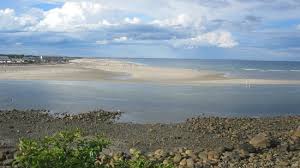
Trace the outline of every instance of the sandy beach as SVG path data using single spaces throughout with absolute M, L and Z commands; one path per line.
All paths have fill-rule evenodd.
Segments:
M 226 77 L 222 72 L 204 71 L 199 71 L 190 69 L 168 68 L 152 67 L 123 61 L 106 59 L 76 59 L 67 64 L 45 65 L 0 65 L 0 80 L 47 80 L 70 81 L 98 81 L 105 80 L 121 82 L 148 82 L 170 84 L 188 84 L 192 85 L 209 84 L 243 84 L 247 85 L 262 84 L 293 84 L 297 85 L 300 84 L 300 80 L 275 80 L 253 79 L 235 79 Z

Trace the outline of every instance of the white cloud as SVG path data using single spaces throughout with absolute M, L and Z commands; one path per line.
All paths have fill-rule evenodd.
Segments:
M 13 9 L 7 8 L 6 9 L 0 10 L 0 30 L 5 31 L 17 30 L 21 30 L 29 26 L 35 25 L 37 21 L 35 17 L 33 16 L 28 15 L 16 16 L 15 12 Z
M 175 40 L 174 45 L 176 47 L 183 46 L 187 48 L 196 48 L 200 46 L 206 46 L 208 45 L 215 46 L 223 48 L 230 48 L 234 47 L 238 45 L 238 42 L 235 41 L 230 32 L 224 31 L 212 31 L 214 32 L 210 32 L 202 34 L 192 38 Z
M 140 24 L 141 22 L 141 20 L 137 17 L 129 18 L 127 17 L 124 19 L 125 23 L 132 24 Z
M 109 41 L 105 40 L 100 40 L 96 41 L 96 44 L 101 45 L 105 45 L 109 44 Z
M 59 8 L 55 8 L 44 13 L 44 17 L 39 23 L 36 27 L 36 30 L 43 31 L 47 30 L 48 31 L 73 31 L 90 29 L 94 29 L 103 26 L 109 26 L 114 25 L 106 20 L 101 18 L 102 14 L 107 8 L 99 3 L 85 1 L 87 2 L 66 2 L 63 6 Z
M 124 42 L 128 40 L 128 37 L 124 36 L 123 36 L 121 37 L 120 37 L 113 39 L 113 41 L 119 43 Z
M 177 16 L 177 17 L 169 19 L 160 20 L 156 19 L 157 20 L 152 21 L 152 24 L 157 25 L 164 27 L 189 27 L 191 26 L 199 28 L 201 25 L 203 21 L 203 19 L 201 17 L 196 19 L 186 14 L 181 14 Z
M 123 43 L 129 40 L 130 39 L 126 36 L 120 36 L 122 37 L 117 37 L 111 40 L 100 40 L 96 41 L 96 44 L 101 45 L 106 45 L 116 43 Z

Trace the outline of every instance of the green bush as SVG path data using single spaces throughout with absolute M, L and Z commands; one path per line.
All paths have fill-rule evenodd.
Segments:
M 19 143 L 19 150 L 15 160 L 14 165 L 21 168 L 107 168 L 111 167 L 118 168 L 173 168 L 174 166 L 167 164 L 162 164 L 161 162 L 150 160 L 139 152 L 135 152 L 132 156 L 126 159 L 124 158 L 116 161 L 111 158 L 107 158 L 101 161 L 101 154 L 102 150 L 108 146 L 110 142 L 100 136 L 97 136 L 93 138 L 89 138 L 83 137 L 80 131 L 76 130 L 77 131 L 68 131 L 60 132 L 52 136 L 44 138 L 39 140 L 21 139 Z
M 101 167 L 95 165 L 95 160 L 102 150 L 110 144 L 110 142 L 102 137 L 98 136 L 94 138 L 83 138 L 81 132 L 77 130 L 78 131 L 70 132 L 67 131 L 58 133 L 50 137 L 46 137 L 40 140 L 34 140 L 24 139 L 20 140 L 19 147 L 19 151 L 14 164 L 22 168 L 90 168 Z

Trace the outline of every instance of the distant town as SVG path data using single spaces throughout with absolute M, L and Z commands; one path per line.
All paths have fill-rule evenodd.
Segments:
M 53 56 L 45 56 L 39 55 L 41 56 L 31 55 L 25 55 L 7 54 L 0 54 L 0 64 L 62 64 L 70 62 L 68 61 L 74 58 L 69 57 Z

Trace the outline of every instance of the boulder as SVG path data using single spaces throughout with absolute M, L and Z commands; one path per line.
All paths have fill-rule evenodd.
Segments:
M 261 149 L 270 147 L 271 143 L 270 144 L 270 139 L 267 134 L 263 133 L 260 133 L 258 134 L 252 138 L 249 142 L 252 146 L 256 148 L 260 148 Z

